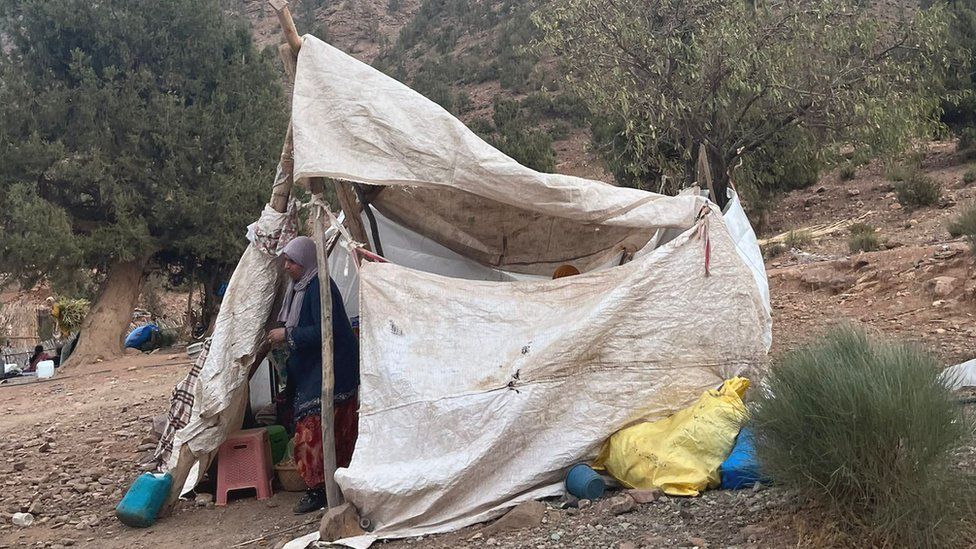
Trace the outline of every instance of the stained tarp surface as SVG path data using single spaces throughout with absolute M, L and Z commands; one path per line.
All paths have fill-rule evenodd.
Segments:
M 379 210 L 398 223 L 480 263 L 510 271 L 547 275 L 561 263 L 573 263 L 584 272 L 622 250 L 632 253 L 644 245 L 657 227 L 691 228 L 705 200 L 697 196 L 670 197 L 566 175 L 541 173 L 522 166 L 482 140 L 446 110 L 399 82 L 311 36 L 306 36 L 299 57 L 292 105 L 296 178 L 323 176 L 373 185 L 396 187 L 382 190 L 375 202 Z
M 452 279 L 388 264 L 366 264 L 362 270 L 360 304 L 362 380 L 359 441 L 350 467 L 336 472 L 345 497 L 372 520 L 380 537 L 399 537 L 449 531 L 493 517 L 521 501 L 561 493 L 563 475 L 572 464 L 594 458 L 602 442 L 614 432 L 639 418 L 662 418 L 686 406 L 707 389 L 718 387 L 724 379 L 760 368 L 766 353 L 762 330 L 766 316 L 765 305 L 724 224 L 715 223 L 703 231 L 694 228 L 652 252 L 622 266 L 553 281 L 487 282 Z M 709 274 L 705 274 L 705 234 L 710 245 Z

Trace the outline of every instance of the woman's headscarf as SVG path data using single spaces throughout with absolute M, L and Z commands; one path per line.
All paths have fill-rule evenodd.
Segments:
M 304 268 L 304 273 L 298 281 L 290 280 L 286 290 L 281 311 L 277 320 L 285 322 L 285 326 L 290 328 L 297 326 L 306 289 L 311 280 L 317 276 L 317 270 L 316 247 L 312 239 L 304 236 L 298 236 L 289 242 L 281 252 L 287 257 Z

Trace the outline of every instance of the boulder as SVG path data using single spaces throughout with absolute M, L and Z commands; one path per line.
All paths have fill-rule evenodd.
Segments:
M 947 297 L 954 291 L 957 279 L 954 277 L 944 276 L 940 276 L 929 280 L 926 284 L 926 289 L 934 295 L 940 297 Z
M 633 511 L 636 505 L 635 499 L 628 494 L 624 493 L 609 500 L 609 511 L 614 515 L 620 515 Z
M 546 512 L 546 505 L 541 502 L 532 500 L 521 503 L 495 522 L 489 525 L 482 531 L 485 536 L 490 536 L 499 533 L 512 531 L 535 527 L 541 524 Z
M 632 489 L 625 492 L 639 504 L 647 504 L 655 501 L 661 497 L 662 493 L 659 489 Z
M 349 537 L 359 536 L 365 534 L 364 530 L 360 527 L 360 518 L 357 510 L 349 503 L 345 503 L 336 507 L 328 509 L 321 520 L 319 533 L 321 540 L 330 542 Z

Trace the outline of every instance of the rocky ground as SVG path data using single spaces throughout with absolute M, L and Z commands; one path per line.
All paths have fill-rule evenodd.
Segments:
M 114 518 L 114 507 L 154 446 L 153 418 L 166 410 L 170 392 L 189 366 L 186 354 L 175 350 L 80 367 L 42 383 L 0 385 L 0 548 L 41 547 L 175 548 L 180 547 L 274 547 L 315 528 L 317 518 L 290 514 L 298 494 L 280 492 L 267 502 L 242 497 L 225 507 L 215 507 L 209 494 L 180 504 L 172 515 L 145 530 L 125 528 Z M 924 166 L 927 173 L 942 182 L 945 192 L 939 206 L 912 211 L 897 207 L 880 165 L 864 166 L 854 181 L 843 182 L 829 175 L 816 186 L 789 194 L 771 211 L 768 237 L 785 230 L 865 216 L 888 244 L 878 252 L 851 254 L 847 249 L 847 233 L 840 231 L 767 259 L 774 319 L 774 358 L 839 322 L 858 322 L 879 333 L 925 345 L 947 365 L 975 356 L 976 262 L 965 241 L 949 238 L 944 225 L 976 196 L 976 186 L 961 181 L 967 166 L 956 163 L 948 145 L 937 145 L 930 149 Z M 818 508 L 782 490 L 773 487 L 756 490 L 706 492 L 701 498 L 660 498 L 625 510 L 611 501 L 566 508 L 557 499 L 535 507 L 527 530 L 507 531 L 501 527 L 474 526 L 452 534 L 384 543 L 391 548 L 409 547 L 589 547 L 635 549 L 642 547 L 815 547 L 856 545 L 856 540 L 845 539 Z M 961 470 L 976 467 L 975 439 L 956 456 Z M 13 513 L 30 512 L 36 520 L 29 528 L 12 524 Z

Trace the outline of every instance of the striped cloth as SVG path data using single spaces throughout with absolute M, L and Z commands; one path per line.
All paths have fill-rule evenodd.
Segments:
M 166 425 L 157 446 L 154 456 L 157 468 L 168 461 L 173 450 L 173 445 L 176 433 L 189 423 L 194 402 L 194 388 L 198 382 L 199 374 L 204 364 L 210 348 L 211 340 L 207 339 L 201 352 L 197 357 L 187 376 L 176 385 L 172 394 Z

